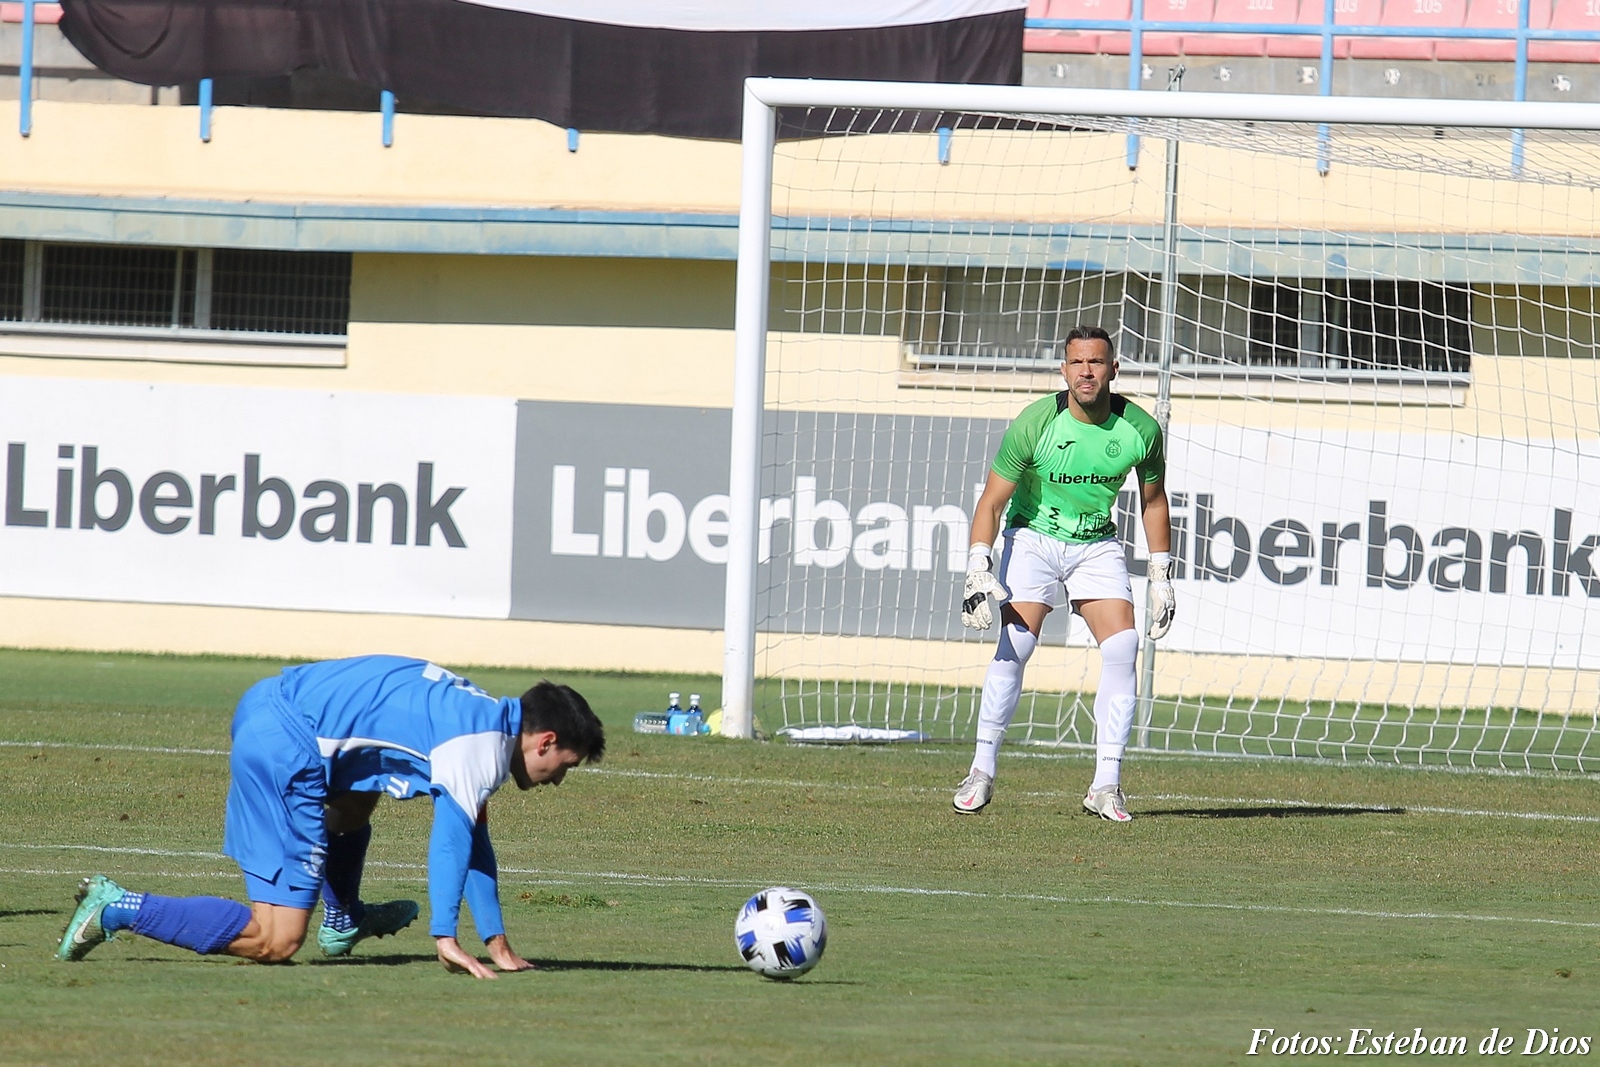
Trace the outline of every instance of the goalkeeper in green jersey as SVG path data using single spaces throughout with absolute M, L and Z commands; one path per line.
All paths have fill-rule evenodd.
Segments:
M 1110 821 L 1128 822 L 1119 771 L 1135 713 L 1138 636 L 1126 559 L 1111 513 L 1129 471 L 1138 471 L 1153 604 L 1147 628 L 1152 640 L 1166 634 L 1176 606 L 1170 578 L 1170 518 L 1164 485 L 1165 459 L 1161 428 L 1148 413 L 1110 390 L 1118 369 L 1109 335 L 1100 328 L 1077 327 L 1067 335 L 1062 369 L 1068 388 L 1030 404 L 1006 431 L 974 514 L 961 620 L 968 626 L 985 631 L 992 625 L 991 595 L 1000 605 L 1001 635 L 984 681 L 973 764 L 952 800 L 957 812 L 977 813 L 992 799 L 998 750 L 1018 703 L 1025 664 L 1036 646 L 1041 626 L 1065 586 L 1067 601 L 1088 626 L 1102 653 L 1102 672 L 1095 700 L 1096 770 L 1082 806 Z M 999 533 L 998 568 L 993 558 Z

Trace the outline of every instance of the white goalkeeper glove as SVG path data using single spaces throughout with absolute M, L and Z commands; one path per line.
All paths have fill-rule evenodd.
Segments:
M 1171 580 L 1171 558 L 1169 552 L 1151 552 L 1148 566 L 1149 592 L 1149 612 L 1147 622 L 1147 636 L 1154 641 L 1168 634 L 1175 614 L 1176 602 L 1175 593 Z
M 981 631 L 989 629 L 993 623 L 993 610 L 989 601 L 991 595 L 1004 600 L 1005 591 L 992 571 L 991 549 L 989 545 L 977 544 L 969 548 L 968 569 L 964 585 L 961 616 L 964 626 Z

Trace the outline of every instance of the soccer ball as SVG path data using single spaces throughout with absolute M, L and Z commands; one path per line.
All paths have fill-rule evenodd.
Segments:
M 768 978 L 789 979 L 809 971 L 820 959 L 826 946 L 827 932 L 824 915 L 811 896 L 804 892 L 786 887 L 775 887 L 761 891 L 749 899 L 740 910 L 735 925 L 735 941 L 742 958 L 751 969 Z

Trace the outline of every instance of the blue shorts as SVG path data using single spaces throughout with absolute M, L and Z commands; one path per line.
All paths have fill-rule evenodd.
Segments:
M 232 722 L 231 780 L 227 803 L 223 851 L 240 865 L 250 901 L 311 910 L 320 892 L 327 845 L 324 805 L 327 799 L 326 775 L 311 724 L 282 698 L 279 678 L 273 677 L 255 684 L 241 699 Z

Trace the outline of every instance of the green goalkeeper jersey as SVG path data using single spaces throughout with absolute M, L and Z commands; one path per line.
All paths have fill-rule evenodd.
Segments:
M 1120 395 L 1112 395 L 1110 417 L 1099 426 L 1078 420 L 1068 409 L 1068 393 L 1064 391 L 1031 403 L 1008 428 L 991 469 L 996 474 L 1017 484 L 1007 517 L 1007 527 L 1025 527 L 1065 542 L 1087 543 L 1116 535 L 1112 512 L 1117 496 L 1130 470 L 1137 469 L 1142 482 L 1151 483 L 1164 478 L 1165 460 L 1161 428 L 1152 416 Z

